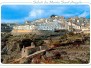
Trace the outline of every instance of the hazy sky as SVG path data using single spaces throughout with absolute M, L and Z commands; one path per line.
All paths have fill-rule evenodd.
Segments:
M 89 5 L 2 5 L 1 10 L 1 18 L 2 22 L 16 22 L 25 23 L 23 22 L 27 20 L 31 21 L 42 18 L 47 18 L 51 16 L 52 14 L 60 16 L 63 16 L 67 18 L 70 17 L 78 16 L 79 17 L 83 17 L 90 18 L 90 9 Z

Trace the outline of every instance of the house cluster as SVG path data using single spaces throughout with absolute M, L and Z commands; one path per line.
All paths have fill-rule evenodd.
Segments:
M 69 28 L 68 30 L 72 30 L 75 31 L 73 30 L 80 32 L 89 33 L 90 31 L 90 20 L 82 17 L 78 18 L 79 17 L 75 17 L 67 19 L 70 21 L 68 21 L 69 25 L 68 24 Z
M 21 25 L 17 25 L 13 26 L 12 32 L 15 33 L 15 32 L 20 33 L 27 33 L 32 32 L 36 30 L 48 30 L 52 31 L 59 30 L 66 30 L 70 31 L 74 29 L 75 30 L 80 30 L 85 31 L 83 30 L 87 31 L 86 30 L 90 31 L 90 25 L 89 21 L 90 23 L 89 19 L 88 19 L 81 17 L 80 18 L 76 17 L 69 18 L 67 19 L 62 16 L 59 16 L 53 15 L 49 18 L 41 19 L 33 21 L 34 22 L 26 21 L 25 24 Z

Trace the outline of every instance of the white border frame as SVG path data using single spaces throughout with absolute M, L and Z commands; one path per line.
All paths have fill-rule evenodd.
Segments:
M 47 66 L 63 66 L 66 65 L 66 66 L 88 66 L 91 65 L 91 58 L 90 58 L 90 63 L 89 64 L 2 64 L 1 62 L 0 63 L 1 66 L 35 66 L 38 65 L 38 66 L 44 66 L 44 65 L 47 65 Z M 73 3 L 71 4 L 71 3 L 66 4 L 64 3 L 64 4 L 61 4 L 61 3 L 60 4 L 51 4 L 49 3 L 49 4 L 44 4 L 44 3 L 43 4 L 33 4 L 33 3 L 27 3 L 27 2 L 26 3 L 2 3 L 0 4 L 0 10 L 1 10 L 1 7 L 2 5 L 89 5 L 90 6 L 90 10 L 91 10 L 91 5 L 89 3 Z M 90 57 L 91 57 L 91 49 L 90 49 Z M 1 16 L 0 16 L 0 23 L 1 23 Z M 90 11 L 90 17 L 91 17 L 91 11 Z M 1 46 L 0 46 L 0 51 L 1 51 Z M 91 42 L 91 38 L 90 38 L 90 42 Z M 1 11 L 0 11 L 0 14 L 1 14 Z M 90 28 L 90 31 L 91 31 L 91 28 Z M 1 59 L 1 56 L 0 56 L 0 59 Z M 91 20 L 90 23 L 91 23 Z M 91 24 L 90 24 L 91 27 Z M 1 24 L 0 27 L 1 27 Z M 0 29 L 1 32 L 1 29 Z M 90 35 L 91 36 L 91 34 Z M 1 37 L 1 35 L 0 36 Z M 0 39 L 1 40 L 1 38 Z M 91 19 L 91 18 L 90 18 Z M 91 46 L 90 46 L 91 47 Z

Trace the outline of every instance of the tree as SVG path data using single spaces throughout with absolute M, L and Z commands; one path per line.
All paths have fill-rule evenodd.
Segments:
M 51 15 L 50 17 L 52 18 L 56 16 L 57 15 Z

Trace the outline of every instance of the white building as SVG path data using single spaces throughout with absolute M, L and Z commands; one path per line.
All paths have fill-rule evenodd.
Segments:
M 12 31 L 11 32 L 13 35 L 20 34 L 30 33 L 34 31 L 36 29 L 35 25 L 16 25 L 18 26 L 14 26 Z
M 35 28 L 35 26 L 33 25 L 21 25 L 17 26 L 14 26 L 13 29 L 18 30 L 34 30 Z
M 38 23 L 37 25 L 37 29 L 40 30 L 50 30 L 54 31 L 56 29 L 60 30 L 63 29 L 67 29 L 67 26 L 66 28 L 65 23 L 60 23 L 62 22 L 56 19 L 54 19 L 53 22 L 52 22 L 45 20 L 45 23 Z

